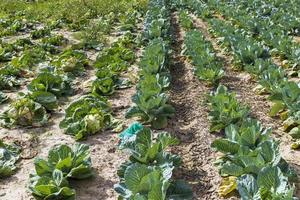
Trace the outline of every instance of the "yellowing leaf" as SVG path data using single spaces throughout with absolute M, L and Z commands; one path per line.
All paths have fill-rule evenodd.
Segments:
M 296 124 L 294 119 L 291 117 L 289 118 L 283 122 L 283 127 L 285 132 L 289 132 L 292 128 L 294 128 Z
M 237 189 L 237 178 L 234 176 L 231 176 L 227 177 L 223 179 L 219 188 L 218 193 L 220 196 L 224 197 L 231 193 L 232 192 Z
M 294 151 L 295 150 L 300 148 L 300 141 L 299 140 L 297 141 L 293 143 L 292 143 L 291 147 Z
M 277 113 L 279 113 L 279 111 L 283 110 L 285 108 L 285 104 L 283 102 L 277 101 L 279 102 L 274 103 L 271 108 L 270 115 L 272 117 L 276 116 Z
M 288 111 L 284 111 L 280 113 L 280 119 L 282 120 L 286 120 L 288 117 L 289 112 Z

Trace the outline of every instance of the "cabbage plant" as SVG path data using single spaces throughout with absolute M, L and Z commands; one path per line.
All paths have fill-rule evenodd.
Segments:
M 66 145 L 61 145 L 53 147 L 48 153 L 48 159 L 36 158 L 34 162 L 35 168 L 35 173 L 30 175 L 30 182 L 29 189 L 34 197 L 39 200 L 60 199 L 75 200 L 75 190 L 70 188 L 69 183 L 70 179 L 85 179 L 90 177 L 93 175 L 92 170 L 90 152 L 88 145 L 76 143 L 72 148 Z
M 138 123 L 133 123 L 131 126 L 120 134 L 120 139 L 119 148 L 124 151 L 130 154 L 129 160 L 123 163 L 118 170 L 118 175 L 120 179 L 120 183 L 116 184 L 114 187 L 119 194 L 119 199 L 127 200 L 140 199 L 162 199 L 160 200 L 169 199 L 185 199 L 187 200 L 192 199 L 192 193 L 191 189 L 184 181 L 178 180 L 173 180 L 173 170 L 180 165 L 181 158 L 166 151 L 170 147 L 179 143 L 178 139 L 165 132 L 159 134 L 155 137 L 151 130 Z
M 135 131 L 132 135 L 123 135 L 121 138 L 119 147 L 120 149 L 130 153 L 130 160 L 133 162 L 137 162 L 149 165 L 163 165 L 167 163 L 173 165 L 178 166 L 181 161 L 180 157 L 171 154 L 164 151 L 169 147 L 179 144 L 179 140 L 175 137 L 170 135 L 170 134 L 165 132 L 161 133 L 160 132 L 154 140 L 152 131 L 148 128 L 144 128 Z
M 229 93 L 227 88 L 225 86 L 221 85 L 217 88 L 217 89 L 215 93 L 210 96 L 210 103 L 211 111 L 209 114 L 209 118 L 211 122 L 210 131 L 213 132 L 222 130 L 226 127 L 231 124 L 237 123 L 249 115 L 249 108 L 240 104 L 233 93 Z
M 88 60 L 86 55 L 84 52 L 76 50 L 69 49 L 67 50 L 66 50 L 59 55 L 57 59 L 55 59 L 52 63 L 56 68 L 57 71 L 60 72 L 70 73 L 74 75 L 80 75 L 84 72 L 85 68 L 88 64 Z
M 5 143 L 1 140 L 0 141 L 0 178 L 4 178 L 7 177 L 11 175 L 15 172 L 16 168 L 16 163 L 19 159 L 20 149 L 18 146 L 14 145 L 10 145 Z
M 259 199 L 286 200 L 295 200 L 298 198 L 293 197 L 295 189 L 294 187 L 290 186 L 288 179 L 281 171 L 279 167 L 266 166 L 258 172 L 257 178 L 254 176 L 249 174 L 241 176 L 238 180 L 238 190 L 242 200 L 255 199 Z
M 192 198 L 192 191 L 190 187 L 186 183 L 182 181 L 172 181 L 172 167 L 166 166 L 164 169 L 151 166 L 144 165 L 139 163 L 135 163 L 130 166 L 125 170 L 124 177 L 120 183 L 115 185 L 115 190 L 120 194 L 119 199 L 124 200 L 131 200 L 136 199 L 147 200 L 151 199 L 160 200 L 170 200 L 174 199 L 191 200 Z
M 48 72 L 42 72 L 38 74 L 36 78 L 32 80 L 30 84 L 28 85 L 28 89 L 33 92 L 38 91 L 50 92 L 51 93 L 58 97 L 69 95 L 73 94 L 73 89 L 71 88 L 71 84 L 69 79 L 65 76 L 52 73 Z
M 20 86 L 21 85 L 20 81 L 16 79 L 16 77 L 8 75 L 0 75 L 0 89 L 3 90 L 12 90 Z
M 36 158 L 34 162 L 35 167 L 36 171 L 36 175 L 42 177 L 44 176 L 51 177 L 54 170 L 58 170 L 62 172 L 63 177 L 75 179 L 84 179 L 92 176 L 91 160 L 90 155 L 89 147 L 88 145 L 76 143 L 72 148 L 66 145 L 62 145 L 52 148 L 48 153 L 48 158 L 47 160 L 40 158 Z
M 65 133 L 75 136 L 76 140 L 80 140 L 85 138 L 89 135 L 92 135 L 103 130 L 111 125 L 111 121 L 112 117 L 110 113 L 110 107 L 104 98 L 96 97 L 92 95 L 82 96 L 81 98 L 70 103 L 69 107 L 65 111 L 65 117 L 60 123 L 60 128 L 64 129 Z
M 1 125 L 5 127 L 10 128 L 14 126 L 27 126 L 36 127 L 41 126 L 47 123 L 48 119 L 48 115 L 45 108 L 42 105 L 27 97 L 23 97 L 11 103 L 11 105 L 0 115 Z

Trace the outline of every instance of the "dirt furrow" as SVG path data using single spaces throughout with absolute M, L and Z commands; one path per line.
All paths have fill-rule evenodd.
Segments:
M 211 89 L 202 83 L 194 76 L 192 67 L 180 54 L 183 48 L 183 41 L 184 33 L 180 28 L 178 22 L 178 16 L 176 12 L 172 14 L 172 29 L 171 31 L 174 35 L 173 41 L 171 45 L 173 51 L 172 58 L 172 62 L 170 67 L 172 79 L 170 93 L 170 98 L 171 104 L 175 107 L 176 111 L 175 115 L 168 125 L 167 131 L 175 134 L 181 141 L 181 145 L 174 149 L 174 153 L 178 153 L 182 158 L 183 161 L 182 166 L 178 171 L 177 176 L 189 182 L 193 186 L 194 199 L 219 199 L 217 192 L 217 190 L 220 180 L 217 170 L 213 165 L 216 155 L 210 147 L 211 142 L 214 140 L 215 136 L 209 133 L 208 111 L 205 105 L 206 95 Z

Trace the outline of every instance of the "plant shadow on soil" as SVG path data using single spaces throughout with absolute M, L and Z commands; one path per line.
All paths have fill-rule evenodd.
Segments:
M 108 129 L 100 134 L 93 135 L 88 137 L 86 141 L 83 141 L 83 143 L 88 144 L 90 147 L 92 161 L 93 165 L 94 177 L 84 180 L 74 181 L 74 189 L 76 189 L 77 195 L 77 200 L 93 200 L 104 199 L 108 200 L 116 199 L 116 194 L 114 191 L 114 184 L 118 183 L 119 179 L 116 173 L 120 165 L 124 162 L 127 157 L 122 154 L 122 152 L 116 150 L 116 146 L 118 141 L 117 135 Z
M 94 176 L 91 178 L 83 180 L 75 180 L 70 181 L 70 186 L 76 190 L 76 199 L 79 200 L 84 200 L 109 199 L 109 194 L 108 196 L 107 191 L 113 188 L 114 182 L 103 177 L 98 174 L 102 173 L 98 170 L 94 169 Z

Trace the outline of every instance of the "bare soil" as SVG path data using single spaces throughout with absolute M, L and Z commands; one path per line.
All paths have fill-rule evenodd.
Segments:
M 300 43 L 300 36 L 294 36 L 294 41 Z
M 189 182 L 193 189 L 194 199 L 205 199 L 209 200 L 216 199 L 220 199 L 217 193 L 217 191 L 220 180 L 217 170 L 214 166 L 213 163 L 217 155 L 210 147 L 211 142 L 215 139 L 215 135 L 209 133 L 208 111 L 205 105 L 206 95 L 211 89 L 194 76 L 192 67 L 180 54 L 183 48 L 183 41 L 184 33 L 180 28 L 178 22 L 178 17 L 177 13 L 173 13 L 172 18 L 172 25 L 173 29 L 171 31 L 174 35 L 172 46 L 173 53 L 172 58 L 172 63 L 170 67 L 172 79 L 171 85 L 170 98 L 171 103 L 175 108 L 176 112 L 174 117 L 170 120 L 167 131 L 176 135 L 181 140 L 181 144 L 173 149 L 173 152 L 179 154 L 182 158 L 182 165 L 176 174 L 177 178 L 183 179 Z

